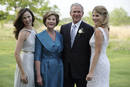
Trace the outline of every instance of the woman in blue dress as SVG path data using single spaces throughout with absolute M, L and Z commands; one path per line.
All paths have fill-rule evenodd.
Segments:
M 43 20 L 44 25 L 48 28 L 47 29 L 36 35 L 35 50 L 34 58 L 35 60 L 36 79 L 36 87 L 63 87 L 63 65 L 61 57 L 61 52 L 63 48 L 62 40 L 62 36 L 58 32 L 54 30 L 55 26 L 59 23 L 59 15 L 54 12 L 50 11 L 51 12 L 48 12 L 44 15 Z

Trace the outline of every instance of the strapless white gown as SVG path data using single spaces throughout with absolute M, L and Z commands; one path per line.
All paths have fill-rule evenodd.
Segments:
M 110 68 L 110 64 L 108 58 L 106 54 L 106 50 L 108 45 L 108 38 L 106 34 L 106 33 L 103 28 L 99 27 L 98 29 L 103 33 L 104 39 L 101 51 L 98 62 L 97 61 L 96 67 L 94 71 L 94 76 L 92 80 L 90 81 L 88 81 L 87 86 L 88 87 L 109 87 L 109 78 Z M 93 57 L 95 53 L 95 37 L 94 39 L 95 35 L 94 37 L 95 34 L 93 34 L 93 36 L 91 38 L 89 44 L 90 42 L 91 50 L 91 55 L 90 66 L 91 68 L 91 62 L 92 64 Z

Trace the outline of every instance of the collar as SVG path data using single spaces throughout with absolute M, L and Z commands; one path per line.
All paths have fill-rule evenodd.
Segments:
M 77 25 L 76 26 L 78 29 L 82 21 L 80 20 L 79 22 L 75 24 L 72 22 L 71 28 L 73 25 Z

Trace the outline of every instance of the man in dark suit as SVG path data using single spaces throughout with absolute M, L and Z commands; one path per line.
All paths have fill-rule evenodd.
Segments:
M 93 27 L 87 24 L 81 20 L 82 17 L 84 13 L 82 5 L 77 3 L 75 3 L 71 5 L 71 9 L 70 14 L 72 18 L 72 22 L 61 26 L 61 30 L 60 31 L 63 37 L 63 42 L 64 46 L 63 53 L 64 73 L 64 87 L 74 87 L 75 83 L 76 85 L 76 87 L 86 87 L 87 81 L 85 79 L 87 74 L 88 74 L 90 62 L 91 49 L 90 48 L 89 41 L 94 31 Z

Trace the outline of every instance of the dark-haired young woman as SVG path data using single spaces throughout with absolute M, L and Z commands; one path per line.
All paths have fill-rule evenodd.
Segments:
M 21 9 L 18 13 L 17 17 L 14 23 L 15 30 L 14 31 L 15 37 L 17 41 L 16 46 L 15 52 L 16 64 L 17 62 L 16 68 L 14 84 L 14 87 L 35 87 L 34 80 L 34 55 L 35 39 L 35 35 L 36 33 L 34 29 L 33 28 L 33 24 L 35 19 L 33 14 L 31 10 L 27 8 L 22 8 L 24 9 Z

